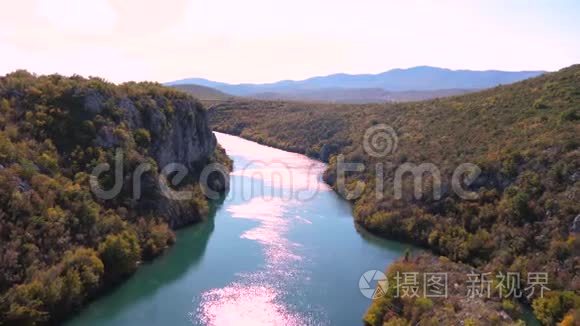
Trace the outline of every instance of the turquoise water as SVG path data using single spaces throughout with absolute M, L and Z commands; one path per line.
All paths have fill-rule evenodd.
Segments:
M 91 303 L 67 325 L 333 325 L 360 325 L 362 316 L 371 302 L 359 291 L 359 277 L 368 270 L 382 270 L 405 251 L 406 247 L 401 244 L 377 238 L 355 228 L 349 204 L 342 200 L 320 180 L 324 165 L 307 157 L 264 146 L 232 136 L 216 133 L 218 140 L 234 160 L 230 194 L 216 207 L 215 215 L 206 222 L 177 231 L 177 243 L 163 256 L 141 267 L 136 274 L 109 294 Z

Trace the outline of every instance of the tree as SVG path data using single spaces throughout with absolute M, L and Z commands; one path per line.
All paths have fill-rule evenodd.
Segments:
M 80 248 L 75 251 L 67 253 L 63 261 L 64 269 L 65 271 L 72 270 L 78 273 L 81 284 L 84 292 L 89 295 L 95 292 L 100 287 L 104 273 L 104 264 L 98 256 L 98 254 L 95 250 L 86 248 Z
M 580 296 L 571 291 L 566 291 L 558 292 L 554 291 L 548 293 L 544 296 L 533 301 L 532 305 L 535 316 L 537 317 L 539 321 L 546 325 L 552 325 L 564 318 L 564 315 L 572 309 L 576 309 L 580 308 Z
M 151 141 L 151 137 L 150 132 L 146 129 L 142 128 L 138 128 L 134 133 L 134 139 L 137 145 L 141 147 L 145 148 L 149 145 Z
M 126 231 L 118 235 L 109 235 L 99 247 L 99 255 L 104 264 L 105 270 L 105 280 L 112 282 L 116 282 L 132 273 L 136 270 L 141 254 L 141 249 L 139 245 L 137 237 L 133 232 Z

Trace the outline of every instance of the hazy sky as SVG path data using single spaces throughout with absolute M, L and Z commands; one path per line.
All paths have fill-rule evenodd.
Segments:
M 428 65 L 459 69 L 556 70 L 580 61 L 580 2 L 576 0 L 564 1 L 480 1 L 294 0 L 289 1 L 261 0 L 23 0 L 14 1 L 0 0 L 0 75 L 21 68 L 41 74 L 50 73 L 94 75 L 116 82 L 131 80 L 153 80 L 162 82 L 188 77 L 199 77 L 228 82 L 265 82 L 283 79 L 297 79 L 340 72 L 353 73 L 377 73 L 393 68 Z

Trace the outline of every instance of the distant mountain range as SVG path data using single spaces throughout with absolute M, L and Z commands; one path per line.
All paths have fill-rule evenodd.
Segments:
M 166 83 L 170 86 L 194 84 L 213 88 L 231 95 L 267 99 L 273 99 L 342 102 L 352 103 L 419 100 L 443 96 L 456 95 L 471 91 L 512 83 L 541 75 L 545 71 L 523 71 L 515 72 L 492 70 L 483 71 L 461 70 L 455 70 L 426 66 L 420 66 L 407 69 L 395 69 L 377 74 L 336 74 L 311 78 L 299 81 L 285 80 L 272 83 L 256 84 L 231 84 L 213 81 L 201 78 L 189 78 Z

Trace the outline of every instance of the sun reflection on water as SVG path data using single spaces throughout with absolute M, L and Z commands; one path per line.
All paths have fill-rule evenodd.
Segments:
M 306 325 L 306 322 L 296 313 L 290 312 L 281 302 L 278 297 L 280 295 L 277 289 L 266 285 L 254 285 L 232 284 L 224 288 L 211 290 L 202 294 L 202 302 L 200 319 L 204 324 L 213 326 L 232 325 L 287 325 L 289 326 Z
M 322 324 L 323 317 L 314 312 L 300 312 L 284 300 L 287 296 L 296 293 L 287 293 L 297 280 L 308 280 L 309 278 L 300 267 L 301 257 L 299 253 L 300 244 L 289 241 L 287 234 L 293 223 L 308 224 L 312 223 L 308 218 L 288 213 L 289 208 L 300 204 L 297 199 L 287 199 L 273 196 L 264 195 L 254 197 L 240 204 L 228 206 L 227 210 L 233 218 L 244 219 L 257 222 L 256 226 L 242 233 L 241 238 L 257 242 L 262 248 L 266 262 L 259 271 L 237 275 L 238 280 L 225 287 L 212 289 L 203 293 L 196 311 L 191 317 L 193 323 L 201 323 L 205 325 L 305 325 Z M 269 157 L 262 157 L 263 161 L 251 164 L 251 168 L 238 166 L 232 175 L 253 180 L 270 181 L 277 177 L 283 179 L 279 187 L 288 189 L 287 185 L 291 185 L 290 191 L 309 189 L 314 185 L 320 190 L 327 191 L 328 187 L 321 182 L 319 177 L 324 165 L 299 155 L 281 151 L 269 151 Z M 259 150 L 261 146 L 238 138 L 220 134 L 220 142 L 236 141 L 235 146 L 231 144 L 225 148 L 236 148 L 228 155 L 243 155 L 251 152 L 254 158 L 260 156 L 252 151 Z M 285 162 L 276 166 L 275 162 Z

